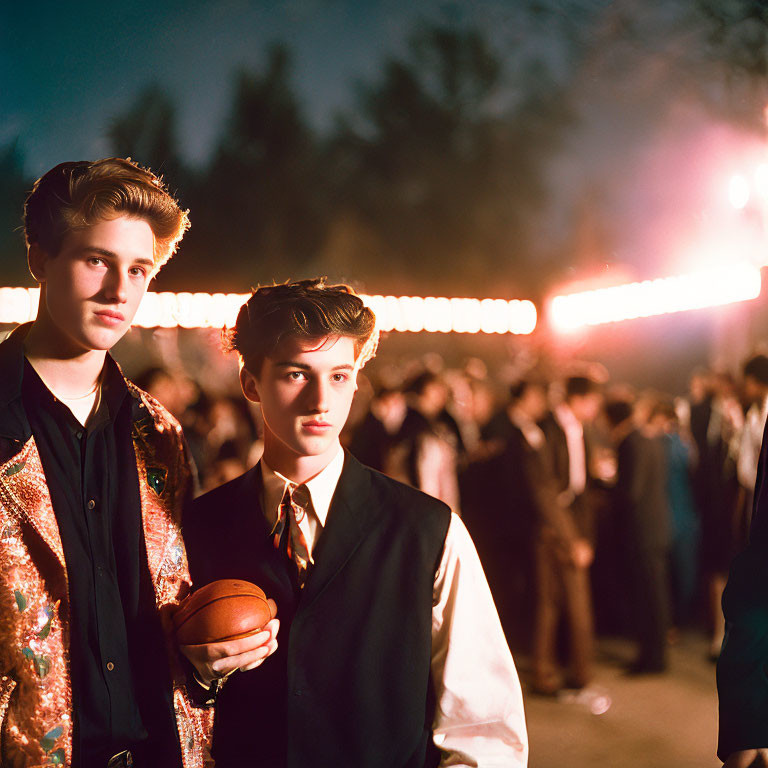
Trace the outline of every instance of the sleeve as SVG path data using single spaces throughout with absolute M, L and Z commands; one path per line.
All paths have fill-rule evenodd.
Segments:
M 523 468 L 529 479 L 529 483 L 539 520 L 545 526 L 565 545 L 569 545 L 580 536 L 569 507 L 563 502 L 562 495 L 557 490 L 555 477 L 544 453 L 532 449 L 523 451 Z
M 433 741 L 442 753 L 440 766 L 462 766 L 478 768 L 503 768 L 527 766 L 528 744 L 521 687 L 512 657 L 507 645 L 481 564 L 467 530 L 457 515 L 452 514 L 441 562 L 435 578 L 432 618 L 432 650 L 431 669 L 436 698 L 436 711 L 433 726 Z
M 768 440 L 764 434 L 758 470 L 749 547 L 733 561 L 723 599 L 723 609 L 726 621 L 726 633 L 717 668 L 717 683 L 719 703 L 719 733 L 718 756 L 724 760 L 734 751 L 758 748 L 768 748 L 768 534 L 768 481 Z
M 726 633 L 717 667 L 717 684 L 719 703 L 719 734 L 718 755 L 723 761 L 734 751 L 768 747 L 768 588 L 768 554 L 764 542 L 751 546 L 733 561 L 723 600 L 723 608 L 726 621 Z

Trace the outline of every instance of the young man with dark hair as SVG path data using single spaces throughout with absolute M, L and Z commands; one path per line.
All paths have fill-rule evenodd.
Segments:
M 188 590 L 190 581 L 179 527 L 182 503 L 190 492 L 190 470 L 179 425 L 162 406 L 126 380 L 107 351 L 126 333 L 152 276 L 169 259 L 188 226 L 188 218 L 156 176 L 124 159 L 59 164 L 36 182 L 26 202 L 24 221 L 30 271 L 41 287 L 37 320 L 16 329 L 0 346 L 0 750 L 0 764 L 22 768 L 36 766 L 202 768 L 206 715 L 192 707 L 179 662 L 166 634 L 164 616 Z M 235 647 L 218 644 L 195 649 L 198 676 L 205 682 L 224 671 L 257 663 L 274 648 L 275 624 L 270 630 Z
M 583 376 L 573 376 L 566 381 L 565 398 L 540 424 L 545 437 L 545 452 L 550 472 L 554 475 L 557 492 L 555 502 L 561 510 L 560 517 L 569 520 L 567 547 L 562 536 L 540 538 L 536 547 L 537 601 L 533 649 L 535 690 L 543 694 L 554 694 L 562 687 L 583 689 L 591 679 L 594 648 L 594 635 L 589 568 L 593 560 L 594 517 L 590 491 L 585 427 L 595 419 L 601 404 L 601 394 L 597 383 Z M 558 669 L 556 647 L 557 630 L 561 616 L 566 619 L 569 637 L 569 666 L 563 679 Z
M 233 676 L 218 695 L 212 752 L 218 768 L 248 765 L 301 767 L 408 768 L 443 765 L 526 766 L 527 742 L 519 681 L 477 556 L 462 523 L 442 502 L 366 467 L 340 448 L 339 437 L 355 394 L 357 374 L 376 349 L 375 315 L 345 286 L 331 286 L 320 280 L 309 280 L 258 289 L 240 311 L 231 341 L 241 360 L 241 383 L 246 398 L 261 405 L 265 426 L 263 461 L 246 474 L 196 500 L 183 519 L 191 570 L 197 585 L 225 577 L 254 581 L 276 600 L 282 620 L 282 640 L 276 653 L 256 671 Z
M 668 565 L 670 536 L 666 462 L 663 444 L 658 436 L 650 436 L 639 429 L 635 422 L 636 415 L 632 403 L 625 400 L 612 400 L 605 405 L 604 414 L 617 454 L 616 482 L 613 492 L 613 511 L 616 528 L 619 559 L 623 566 L 632 614 L 629 618 L 638 643 L 637 654 L 627 670 L 632 674 L 656 674 L 666 670 L 667 631 L 670 625 L 670 603 L 668 579 Z

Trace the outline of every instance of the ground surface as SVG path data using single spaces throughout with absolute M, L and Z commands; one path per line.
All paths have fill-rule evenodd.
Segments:
M 702 638 L 692 635 L 683 637 L 670 651 L 670 671 L 662 676 L 632 678 L 623 674 L 622 665 L 631 655 L 631 647 L 626 642 L 601 640 L 593 690 L 610 698 L 610 706 L 604 714 L 594 715 L 589 708 L 602 709 L 606 703 L 599 698 L 586 701 L 570 698 L 548 699 L 525 694 L 531 754 L 529 768 L 715 768 L 722 765 L 715 755 L 717 734 L 717 703 L 715 685 L 715 667 L 706 657 L 706 644 Z M 524 678 L 526 661 L 520 658 L 520 667 Z

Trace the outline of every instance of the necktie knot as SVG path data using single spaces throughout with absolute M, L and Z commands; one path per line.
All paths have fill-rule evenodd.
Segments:
M 289 484 L 286 489 L 288 497 L 288 502 L 293 511 L 296 521 L 300 523 L 303 520 L 310 503 L 311 499 L 308 488 L 305 484 L 297 485 Z
M 297 485 L 288 482 L 280 506 L 277 520 L 272 532 L 274 546 L 279 550 L 283 551 L 296 567 L 299 587 L 303 587 L 310 560 L 306 538 L 300 526 L 306 515 L 311 501 L 311 497 L 305 484 Z

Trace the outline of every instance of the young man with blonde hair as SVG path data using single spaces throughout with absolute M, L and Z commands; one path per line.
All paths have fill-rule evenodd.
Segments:
M 444 503 L 367 467 L 343 450 L 338 439 L 349 413 L 359 371 L 375 351 L 377 336 L 373 312 L 346 286 L 308 280 L 258 289 L 240 311 L 230 342 L 241 358 L 241 385 L 246 398 L 260 404 L 265 423 L 263 460 L 249 472 L 196 500 L 183 519 L 192 577 L 198 585 L 226 577 L 253 581 L 277 602 L 282 624 L 280 647 L 259 669 L 234 675 L 218 694 L 212 749 L 217 768 L 330 766 L 348 768 L 418 768 L 429 766 L 526 766 L 528 749 L 520 685 L 478 557 L 463 525 Z
M 192 706 L 180 661 L 166 633 L 164 616 L 189 589 L 189 574 L 179 528 L 181 505 L 190 492 L 190 472 L 180 427 L 162 406 L 125 379 L 108 351 L 127 331 L 151 278 L 172 255 L 190 222 L 157 177 L 128 160 L 110 158 L 98 161 L 62 163 L 41 177 L 26 200 L 24 220 L 29 269 L 41 288 L 36 321 L 18 328 L 0 346 L 0 764 L 17 768 L 40 766 L 202 768 L 205 716 Z M 194 662 L 203 683 L 223 671 L 257 663 L 274 648 L 275 627 L 237 646 L 196 648 Z

